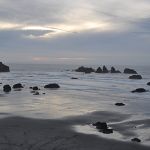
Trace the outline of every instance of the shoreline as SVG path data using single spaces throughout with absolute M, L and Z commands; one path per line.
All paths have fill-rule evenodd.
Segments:
M 38 119 L 19 117 L 9 117 L 0 119 L 0 150 L 5 149 L 20 150 L 34 150 L 38 149 L 47 150 L 66 150 L 68 149 L 75 150 L 79 149 L 84 150 L 84 149 L 89 150 L 96 150 L 100 149 L 109 150 L 120 150 L 120 148 L 124 150 L 134 150 L 132 149 L 141 150 L 148 150 L 150 147 L 146 146 L 141 143 L 135 143 L 130 141 L 128 142 L 105 138 L 92 134 L 88 134 L 80 133 L 74 130 L 72 126 L 79 125 L 83 126 L 88 125 L 96 121 L 106 121 L 112 127 L 116 130 L 117 129 L 120 133 L 124 134 L 128 137 L 132 136 L 134 136 L 134 132 L 131 131 L 131 127 L 129 126 L 129 122 L 130 115 L 127 115 L 109 112 L 102 112 L 95 112 L 73 117 L 69 117 L 60 119 Z M 134 121 L 130 123 L 136 125 L 143 123 L 145 124 L 145 128 L 150 124 L 150 120 L 141 121 Z M 128 130 L 127 127 L 128 126 Z

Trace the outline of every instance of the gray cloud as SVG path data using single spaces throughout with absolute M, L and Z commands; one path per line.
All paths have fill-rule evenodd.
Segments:
M 114 1 L 106 0 L 99 1 L 95 0 L 92 1 L 88 0 L 75 0 L 77 1 L 63 0 L 58 1 L 52 0 L 48 0 L 44 1 L 40 0 L 31 0 L 33 1 L 25 0 L 1 0 L 0 5 L 0 17 L 1 21 L 9 21 L 22 23 L 37 24 L 58 23 L 66 21 L 74 22 L 78 22 L 80 18 L 81 20 L 86 19 L 82 21 L 85 21 L 89 19 L 93 20 L 93 18 L 96 19 L 113 19 L 114 21 L 118 20 L 125 21 L 132 20 L 144 17 L 149 15 L 150 11 L 148 5 L 149 7 L 150 2 L 145 0 L 141 1 L 142 0 L 131 0 L 133 1 L 128 0 L 121 2 L 118 0 L 112 0 Z
M 64 60 L 68 60 L 65 58 L 86 58 L 84 61 L 88 60 L 98 62 L 106 58 L 114 61 L 118 60 L 118 64 L 123 58 L 130 59 L 134 62 L 132 63 L 139 61 L 139 57 L 144 58 L 146 63 L 148 61 L 147 56 L 150 56 L 149 48 L 150 46 L 150 35 L 149 31 L 150 27 L 150 1 L 146 0 L 128 0 L 120 2 L 119 0 L 104 0 L 100 1 L 96 0 L 78 0 L 74 1 L 68 0 L 48 0 L 44 1 L 40 0 L 31 0 L 33 1 L 25 0 L 0 0 L 0 7 L 0 55 L 2 60 L 6 59 L 9 61 L 15 61 L 17 56 L 20 58 L 20 62 L 30 61 L 34 61 L 34 57 L 40 58 L 38 57 L 47 58 L 45 57 L 53 58 L 53 61 Z M 29 27 L 33 27 L 25 30 L 24 27 Z M 34 29 L 34 25 L 39 28 Z M 77 61 L 82 63 L 82 59 Z

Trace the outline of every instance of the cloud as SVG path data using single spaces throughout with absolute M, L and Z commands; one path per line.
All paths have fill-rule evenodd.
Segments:
M 63 61 L 72 60 L 80 62 L 87 61 L 95 61 L 100 59 L 104 61 L 104 58 L 114 59 L 117 58 L 119 63 L 121 57 L 133 55 L 134 61 L 140 55 L 148 59 L 144 56 L 144 52 L 148 57 L 150 54 L 149 50 L 150 44 L 150 36 L 149 27 L 150 9 L 149 10 L 150 0 L 128 0 L 124 1 L 116 0 L 78 0 L 74 1 L 68 0 L 45 0 L 47 1 L 39 0 L 31 0 L 33 1 L 25 0 L 0 0 L 0 45 L 1 43 L 0 51 L 1 59 L 8 57 L 10 60 L 15 61 L 17 56 L 22 61 L 48 61 L 47 57 L 56 61 Z M 79 58 L 87 58 L 82 60 Z M 39 59 L 32 59 L 37 58 Z
M 101 29 L 102 28 L 107 30 L 112 29 L 118 29 L 118 30 L 131 28 L 130 26 L 140 19 L 144 18 L 149 17 L 150 12 L 149 7 L 150 2 L 146 0 L 140 1 L 142 0 L 131 0 L 133 1 L 128 0 L 121 2 L 118 0 L 104 0 L 100 1 L 94 0 L 93 1 L 87 0 L 75 0 L 77 1 L 63 0 L 58 1 L 52 0 L 43 1 L 41 0 L 35 0 L 31 1 L 27 0 L 1 0 L 0 5 L 0 18 L 1 22 L 0 24 L 1 28 L 16 28 L 14 27 L 23 28 L 27 28 L 31 26 L 35 26 L 57 28 L 64 30 L 71 31 L 75 31 L 89 29 L 89 25 L 94 25 L 93 27 Z

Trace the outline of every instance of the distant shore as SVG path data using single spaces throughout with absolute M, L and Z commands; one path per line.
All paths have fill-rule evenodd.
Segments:
M 122 134 L 126 135 L 128 137 L 132 136 L 136 136 L 131 130 L 131 126 L 125 126 L 130 122 L 126 122 L 125 125 L 117 122 L 125 121 L 130 118 L 130 115 L 124 115 L 115 113 L 107 112 L 94 112 L 83 116 L 71 117 L 58 120 L 35 119 L 19 117 L 11 117 L 0 119 L 0 150 L 4 149 L 19 150 L 39 150 L 37 149 L 46 150 L 97 150 L 101 149 L 106 150 L 121 150 L 119 149 L 126 150 L 149 150 L 149 146 L 144 146 L 139 143 L 135 143 L 130 141 L 126 142 L 121 141 L 112 139 L 108 139 L 94 135 L 88 134 L 84 134 L 74 131 L 72 127 L 75 125 L 88 125 L 93 122 L 98 121 L 106 121 L 110 123 L 115 122 L 117 123 L 112 123 L 112 127 Z M 131 124 L 137 125 L 139 122 L 132 122 Z M 150 123 L 148 119 L 145 123 Z

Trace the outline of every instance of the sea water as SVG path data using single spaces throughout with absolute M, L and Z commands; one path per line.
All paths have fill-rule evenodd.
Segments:
M 131 121 L 132 126 L 132 121 L 145 120 L 150 118 L 150 85 L 149 87 L 146 82 L 150 82 L 150 67 L 146 66 L 114 66 L 118 69 L 123 72 L 124 68 L 127 67 L 135 69 L 143 78 L 142 80 L 134 80 L 128 79 L 129 75 L 124 73 L 114 74 L 109 73 L 107 74 L 98 74 L 96 73 L 86 74 L 73 71 L 75 69 L 80 66 L 72 65 L 47 65 L 41 64 L 37 65 L 23 64 L 10 64 L 10 73 L 0 73 L 0 94 L 0 118 L 12 116 L 18 116 L 34 118 L 51 119 L 58 119 L 66 117 L 82 115 L 92 112 L 99 111 L 105 111 L 114 112 L 120 114 L 128 114 L 132 116 L 129 120 L 125 120 L 124 124 Z M 78 132 L 89 134 L 94 134 L 98 136 L 102 136 L 105 138 L 111 138 L 121 140 L 130 141 L 131 137 L 127 137 L 120 133 L 115 131 L 113 135 L 111 136 L 98 133 L 98 131 L 89 125 L 81 126 L 83 125 L 77 125 L 72 128 Z M 143 144 L 150 145 L 150 129 L 140 124 L 136 128 L 136 135 L 142 140 Z M 9 93 L 3 93 L 3 84 L 9 84 L 12 86 L 17 83 L 21 83 L 25 86 L 21 91 L 13 90 Z M 51 83 L 56 83 L 60 85 L 60 89 L 56 90 L 52 90 L 44 89 L 44 85 L 48 84 Z M 149 91 L 144 93 L 131 93 L 132 89 L 133 90 L 137 88 L 145 88 Z M 40 89 L 39 91 L 40 95 L 33 95 L 32 90 L 28 87 L 32 87 L 37 85 Z M 114 104 L 118 102 L 125 103 L 125 106 L 119 107 Z M 70 79 L 74 77 L 79 79 Z M 92 67 L 96 68 L 99 66 L 94 66 Z M 112 124 L 116 124 L 116 122 L 112 122 Z M 123 123 L 122 121 L 117 123 Z M 110 66 L 107 67 L 110 69 Z
M 97 73 L 86 74 L 73 71 L 75 69 L 80 66 L 70 65 L 59 65 L 31 64 L 10 64 L 10 73 L 0 73 L 0 82 L 3 82 L 0 86 L 0 116 L 20 116 L 40 118 L 59 118 L 69 116 L 84 114 L 88 112 L 99 111 L 113 111 L 121 113 L 128 113 L 137 116 L 150 117 L 150 92 L 142 93 L 131 93 L 131 91 L 137 88 L 144 88 L 150 91 L 150 86 L 147 86 L 147 82 L 150 82 L 150 67 L 146 66 L 129 66 L 136 70 L 144 78 L 141 80 L 134 80 L 128 79 L 129 75 L 121 73 L 122 74 L 95 74 Z M 21 91 L 17 91 L 13 90 L 9 93 L 3 93 L 3 85 L 8 84 L 12 85 L 17 83 L 22 83 L 25 87 Z M 51 83 L 58 83 L 61 88 L 57 90 L 48 90 L 44 89 L 44 85 Z M 31 86 L 38 86 L 41 90 L 39 91 L 41 95 L 34 95 L 29 88 Z M 118 107 L 114 105 L 117 102 L 121 102 L 125 103 L 125 107 Z M 116 66 L 116 68 L 123 72 L 123 71 L 126 66 Z M 70 79 L 73 77 L 79 78 L 76 80 Z M 99 66 L 94 66 L 92 67 L 96 68 Z M 41 93 L 46 93 L 45 95 Z M 110 69 L 110 66 L 107 67 Z

